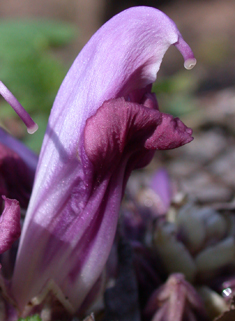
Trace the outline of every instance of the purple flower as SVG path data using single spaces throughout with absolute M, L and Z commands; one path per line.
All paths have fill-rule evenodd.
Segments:
M 151 160 L 156 149 L 168 149 L 178 147 L 191 141 L 192 130 L 186 127 L 179 119 L 160 112 L 155 96 L 151 91 L 151 85 L 155 81 L 163 56 L 170 45 L 174 44 L 181 52 L 185 61 L 185 67 L 189 69 L 195 65 L 196 61 L 191 50 L 184 40 L 173 22 L 164 14 L 156 9 L 145 7 L 135 7 L 118 14 L 97 31 L 76 59 L 61 86 L 53 106 L 39 159 L 34 186 L 23 229 L 14 272 L 11 288 L 16 303 L 21 312 L 29 302 L 34 302 L 43 292 L 44 296 L 54 287 L 64 295 L 62 302 L 73 313 L 79 310 L 87 297 L 94 297 L 91 290 L 102 273 L 112 245 L 116 229 L 120 204 L 127 180 L 132 170 L 147 165 Z
M 20 236 L 21 231 L 20 222 L 20 208 L 19 203 L 18 201 L 9 199 L 3 196 L 3 198 L 5 202 L 5 206 L 0 218 L 0 254 L 10 249 L 14 241 L 16 241 Z

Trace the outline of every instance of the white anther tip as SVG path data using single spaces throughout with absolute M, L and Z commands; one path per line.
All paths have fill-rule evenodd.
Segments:
M 192 59 L 187 59 L 184 63 L 184 65 L 185 69 L 189 70 L 191 69 L 196 65 L 197 61 L 195 58 L 190 58 Z
M 38 129 L 38 125 L 35 123 L 34 125 L 28 128 L 27 127 L 27 132 L 30 134 L 34 134 Z

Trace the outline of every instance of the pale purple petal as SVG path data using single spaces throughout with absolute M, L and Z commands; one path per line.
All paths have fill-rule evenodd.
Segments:
M 19 202 L 15 200 L 9 199 L 3 196 L 3 198 L 5 201 L 5 207 L 1 216 L 0 217 L 0 253 L 2 253 L 6 251 L 11 248 L 12 244 L 20 237 L 21 230 L 20 221 L 20 209 Z
M 166 169 L 162 168 L 161 168 L 154 174 L 152 178 L 150 183 L 150 187 L 156 194 L 159 199 L 160 204 L 159 205 L 159 209 L 158 207 L 159 214 L 165 214 L 169 208 L 171 202 L 172 194 L 171 184 L 170 180 L 169 175 Z

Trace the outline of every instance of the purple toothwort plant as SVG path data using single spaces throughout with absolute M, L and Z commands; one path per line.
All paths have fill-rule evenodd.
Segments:
M 56 289 L 58 298 L 71 314 L 77 313 L 86 302 L 95 297 L 91 291 L 101 276 L 114 239 L 118 218 L 119 209 L 127 180 L 132 170 L 146 165 L 151 161 L 155 150 L 175 148 L 192 141 L 192 130 L 186 127 L 179 119 L 160 112 L 155 96 L 151 91 L 151 85 L 155 81 L 163 56 L 170 45 L 174 44 L 183 55 L 186 69 L 190 69 L 195 65 L 196 61 L 190 48 L 185 42 L 174 23 L 163 13 L 156 9 L 148 7 L 135 7 L 124 11 L 114 17 L 98 30 L 77 57 L 62 84 L 53 105 L 39 159 L 34 186 L 23 228 L 10 290 L 20 315 L 25 315 L 26 304 L 34 305 L 38 297 L 46 296 L 52 288 Z M 5 91 L 5 99 L 15 106 L 15 100 L 2 85 L 1 90 Z M 29 124 L 30 129 L 35 129 L 35 124 Z

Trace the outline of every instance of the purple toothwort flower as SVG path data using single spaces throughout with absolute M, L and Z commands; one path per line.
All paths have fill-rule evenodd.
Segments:
M 98 30 L 77 57 L 61 86 L 53 106 L 39 159 L 34 186 L 23 229 L 11 286 L 12 294 L 20 311 L 30 302 L 36 302 L 36 298 L 54 285 L 64 296 L 64 302 L 72 314 L 78 311 L 84 303 L 85 297 L 92 297 L 91 290 L 101 275 L 113 242 L 117 224 L 119 208 L 127 180 L 132 170 L 147 165 L 151 160 L 156 149 L 168 149 L 178 147 L 191 141 L 192 131 L 183 124 L 179 119 L 160 112 L 155 96 L 151 91 L 151 85 L 155 81 L 163 56 L 170 45 L 174 44 L 183 55 L 186 69 L 190 69 L 195 65 L 196 61 L 191 50 L 182 37 L 174 23 L 164 14 L 156 9 L 148 7 L 134 7 L 122 12 L 114 17 Z

